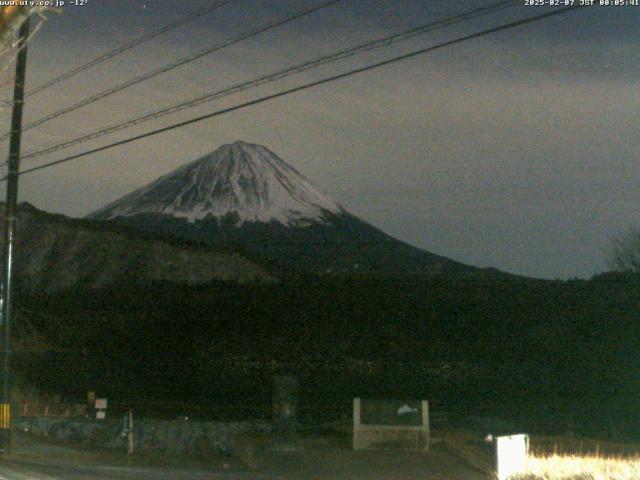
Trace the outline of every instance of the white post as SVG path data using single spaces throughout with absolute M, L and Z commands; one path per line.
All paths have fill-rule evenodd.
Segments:
M 355 450 L 359 448 L 358 438 L 360 433 L 361 425 L 361 398 L 354 398 L 353 403 L 353 449 Z
M 505 480 L 514 475 L 523 474 L 525 469 L 529 445 L 529 437 L 525 434 L 516 434 L 518 435 L 502 436 L 496 437 L 496 472 L 498 480 Z
M 425 439 L 425 443 L 424 450 L 429 452 L 430 442 L 430 434 L 429 411 L 429 402 L 423 399 L 422 404 L 422 423 L 424 431 Z
M 127 439 L 128 437 L 127 453 L 130 455 L 134 453 L 133 430 L 133 418 L 132 409 L 130 409 L 128 413 L 128 426 Z

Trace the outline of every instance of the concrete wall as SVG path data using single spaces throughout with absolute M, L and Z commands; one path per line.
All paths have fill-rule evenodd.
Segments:
M 227 422 L 207 422 L 184 420 L 166 420 L 134 419 L 134 447 L 136 451 L 157 451 L 172 455 L 185 455 L 203 458 L 216 453 L 231 453 L 231 438 L 240 434 L 259 433 L 267 433 L 271 431 L 271 425 L 265 421 Z M 126 437 L 123 433 L 123 419 L 99 421 L 89 418 L 41 417 L 22 417 L 14 421 L 14 429 L 40 436 L 45 436 L 66 443 L 77 445 L 126 450 Z

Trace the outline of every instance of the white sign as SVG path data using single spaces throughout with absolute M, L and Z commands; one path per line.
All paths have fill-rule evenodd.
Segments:
M 106 411 L 102 410 L 100 410 L 96 412 L 96 419 L 99 420 L 104 420 L 106 417 Z
M 412 408 L 406 404 L 404 405 L 398 409 L 397 414 L 399 415 L 403 415 L 413 413 L 417 413 L 419 409 L 415 408 Z
M 95 408 L 98 410 L 106 410 L 107 408 L 107 399 L 95 399 Z
M 518 474 L 522 474 L 525 472 L 527 456 L 528 456 L 529 438 L 527 434 L 517 434 L 519 435 L 504 436 L 496 437 L 496 462 L 497 476 L 499 480 L 506 480 L 510 477 Z

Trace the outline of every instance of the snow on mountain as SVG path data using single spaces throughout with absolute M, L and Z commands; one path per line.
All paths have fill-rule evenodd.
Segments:
M 477 269 L 404 243 L 351 214 L 328 196 L 317 189 L 301 174 L 265 147 L 239 141 L 221 147 L 209 155 L 187 164 L 93 213 L 88 217 L 111 222 L 130 229 L 207 244 L 215 247 L 235 249 L 239 246 L 258 260 L 298 272 L 333 273 L 356 272 L 360 273 L 466 274 Z
M 328 196 L 318 190 L 301 174 L 264 146 L 238 141 L 232 144 L 225 144 L 212 153 L 185 165 L 91 214 L 87 217 L 105 220 L 152 213 L 162 214 L 185 219 L 191 222 L 213 217 L 219 219 L 230 213 L 238 216 L 238 226 L 246 222 L 277 222 L 287 226 L 302 226 L 314 223 L 324 223 L 325 213 L 341 214 L 345 212 L 341 206 Z

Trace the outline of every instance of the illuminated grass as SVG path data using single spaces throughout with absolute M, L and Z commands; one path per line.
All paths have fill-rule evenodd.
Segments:
M 556 455 L 544 456 L 530 455 L 527 461 L 527 469 L 525 474 L 512 478 L 520 480 L 640 480 L 640 457 L 628 458 L 605 457 L 592 455 L 588 456 Z

